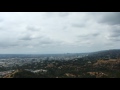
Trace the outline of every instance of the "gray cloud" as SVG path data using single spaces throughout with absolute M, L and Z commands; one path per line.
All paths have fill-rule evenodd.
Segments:
M 27 29 L 29 31 L 39 31 L 40 29 L 41 28 L 37 28 L 32 26 L 28 26 Z
M 0 26 L 0 30 L 3 30 L 2 26 L 1 28 Z
M 0 53 L 28 53 L 57 53 L 74 52 L 78 52 L 91 51 L 103 49 L 109 49 L 109 47 L 105 44 L 108 43 L 112 43 L 112 47 L 115 48 L 119 48 L 120 40 L 120 13 L 114 12 L 41 12 L 36 13 L 32 12 L 25 12 L 27 13 L 21 12 L 16 12 L 12 13 L 6 12 L 7 13 L 0 12 Z
M 99 21 L 102 23 L 106 23 L 112 25 L 119 25 L 120 23 L 120 12 L 108 12 L 110 13 L 103 14 L 102 19 L 101 17 Z
M 43 39 L 41 38 L 45 38 L 43 36 L 39 36 L 38 38 L 38 36 L 34 37 L 31 37 L 33 36 L 29 34 L 27 35 L 26 35 L 20 38 L 19 40 L 29 41 L 34 40 L 38 40 L 38 41 Z
M 51 44 L 53 42 L 49 41 L 40 41 L 41 44 Z
M 98 33 L 91 33 L 93 34 L 88 34 L 76 36 L 79 38 L 87 39 L 91 38 L 95 38 L 101 34 Z
M 45 13 L 45 16 L 50 17 L 48 18 L 53 17 L 66 17 L 70 15 L 72 13 L 68 12 L 49 12 Z
M 110 37 L 119 37 L 120 35 L 120 27 L 119 26 L 115 26 L 111 28 L 110 33 Z
M 113 41 L 114 44 L 116 41 L 120 41 L 120 38 L 114 38 L 110 37 L 109 40 Z
M 0 22 L 3 22 L 5 20 L 1 19 L 0 18 Z
M 24 32 L 24 33 L 19 36 L 19 40 L 23 40 L 28 41 L 33 39 L 35 38 L 33 38 L 31 33 Z
M 108 38 L 108 39 L 116 42 L 116 41 L 120 41 L 120 27 L 115 26 L 113 27 L 112 27 L 109 33 Z
M 19 44 L 15 42 L 16 43 L 12 42 L 0 42 L 0 48 L 5 48 L 3 49 L 8 48 L 19 46 Z
M 27 31 L 22 32 L 20 36 L 19 35 L 19 40 L 25 40 L 29 41 L 42 38 L 44 36 L 41 36 L 41 34 L 40 30 L 35 28 L 36 27 L 27 27 Z M 38 32 L 39 32 L 39 33 L 38 34 Z
M 93 33 L 95 34 L 91 34 L 91 36 L 95 37 L 101 34 L 97 33 Z
M 82 35 L 77 36 L 77 38 L 75 42 L 76 44 L 77 42 L 79 46 L 79 43 L 81 47 L 83 45 L 88 47 L 90 47 L 88 46 L 93 45 L 94 42 L 95 44 L 95 39 L 101 34 L 98 33 L 94 33 L 90 34 Z M 97 43 L 96 42 L 96 44 L 97 44 Z
M 55 43 L 51 40 L 47 40 L 43 39 L 45 40 L 40 40 L 39 43 L 42 44 L 50 44 Z
M 115 38 L 120 37 L 120 33 L 113 33 L 109 36 L 112 37 L 117 37 Z
M 59 45 L 63 42 L 59 41 L 57 41 L 47 37 L 43 37 L 37 41 L 39 41 L 39 44 L 44 45 Z
M 83 24 L 72 24 L 73 27 L 79 27 L 77 28 L 81 27 L 79 28 L 84 27 L 87 25 Z
M 32 34 L 26 34 L 19 39 L 19 40 L 24 41 L 21 43 L 26 46 L 33 46 L 33 47 L 45 45 L 54 45 L 52 44 L 56 45 L 58 43 L 60 42 L 58 41 L 52 40 L 51 38 L 44 36 L 42 36 L 32 37 Z M 24 42 L 24 44 L 23 43 Z
M 29 36 L 25 36 L 20 39 L 21 40 L 31 40 L 34 39 Z
M 64 25 L 63 30 L 65 30 L 69 27 L 65 26 Z

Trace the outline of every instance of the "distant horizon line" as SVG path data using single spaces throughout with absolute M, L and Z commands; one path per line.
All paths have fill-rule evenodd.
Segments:
M 120 49 L 107 49 L 103 50 L 100 50 L 87 52 L 82 52 L 70 53 L 50 53 L 53 54 L 79 54 L 82 53 L 80 54 L 85 53 L 90 53 L 102 51 L 113 50 L 120 50 Z M 43 55 L 47 54 L 51 54 L 49 53 L 31 53 L 32 55 L 37 54 L 35 55 L 39 54 Z M 25 53 L 21 54 L 21 53 L 17 53 L 16 55 L 20 54 L 23 55 L 24 54 L 25 55 L 26 54 L 30 55 L 30 53 Z M 2 56 L 2 54 L 6 54 L 10 55 L 10 53 L 0 53 Z M 16 53 L 11 53 L 14 54 Z

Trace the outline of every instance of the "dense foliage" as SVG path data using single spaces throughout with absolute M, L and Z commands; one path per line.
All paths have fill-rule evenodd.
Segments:
M 45 61 L 41 63 L 42 62 L 34 62 L 30 64 L 28 64 L 21 66 L 18 65 L 10 68 L 11 69 L 18 70 L 18 72 L 14 73 L 14 76 L 12 73 L 12 77 L 15 78 L 120 78 L 120 54 L 117 50 L 116 52 L 113 50 L 114 51 L 97 52 L 99 53 L 92 54 L 88 56 L 82 58 L 78 58 L 71 60 L 66 61 L 64 60 L 59 61 L 57 60 L 45 60 Z M 42 70 L 47 70 L 47 72 L 41 72 L 33 73 L 35 72 L 26 71 L 25 69 L 35 70 L 44 69 Z M 4 68 L 0 68 L 2 70 L 4 70 Z M 5 68 L 5 70 L 7 69 L 8 71 L 8 68 Z

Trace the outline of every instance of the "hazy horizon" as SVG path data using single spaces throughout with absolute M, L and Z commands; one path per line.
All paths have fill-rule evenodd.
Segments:
M 120 12 L 0 12 L 0 54 L 54 54 L 75 53 L 83 53 L 99 51 L 104 50 L 115 49 L 119 49 L 120 39 Z
M 34 55 L 35 54 L 35 55 L 39 54 L 38 55 L 42 54 L 40 55 L 44 54 L 42 55 L 47 54 L 45 55 L 50 54 L 77 54 L 88 53 L 92 53 L 101 51 L 112 50 L 120 50 L 119 48 L 117 49 L 107 49 L 94 51 L 84 52 L 76 52 L 72 53 L 70 52 L 66 53 L 68 52 L 63 53 L 0 53 L 0 55 L 5 54 L 9 54 L 7 55 L 11 54 L 15 54 L 18 55 L 16 54 L 20 55 L 19 54 L 23 55 L 26 54 L 31 55 L 29 54 Z

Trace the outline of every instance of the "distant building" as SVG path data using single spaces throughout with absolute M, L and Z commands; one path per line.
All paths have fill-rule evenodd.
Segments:
M 88 61 L 88 64 L 91 64 L 91 61 Z
M 37 70 L 33 71 L 34 73 L 43 72 L 47 72 L 47 70 L 39 69 L 41 70 Z

